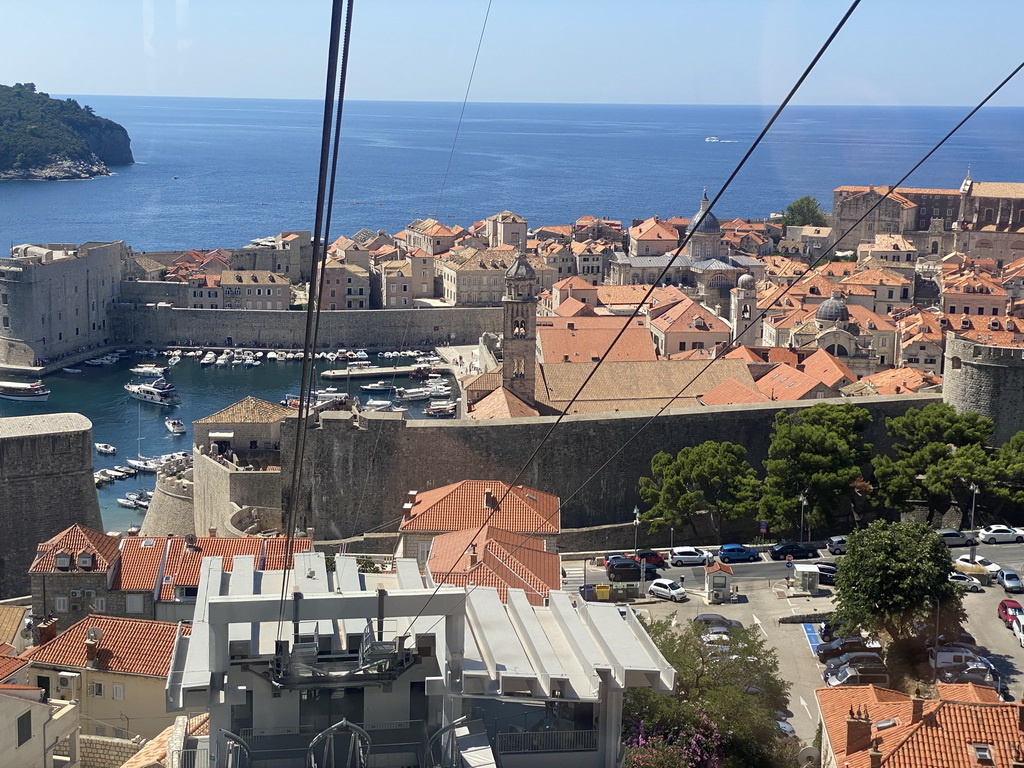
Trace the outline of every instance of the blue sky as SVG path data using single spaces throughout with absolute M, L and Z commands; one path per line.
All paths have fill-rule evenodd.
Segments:
M 470 100 L 475 101 L 710 104 L 776 104 L 848 6 L 842 0 L 494 0 Z M 30 81 L 50 93 L 283 98 L 321 98 L 330 4 L 326 0 L 33 0 L 4 3 L 4 40 L 0 50 L 0 83 Z M 1024 1 L 993 0 L 978 8 L 944 0 L 865 0 L 796 99 L 806 104 L 954 105 L 973 103 L 1018 63 L 1020 30 L 1024 28 Z M 462 101 L 487 0 L 356 0 L 348 96 L 355 99 Z M 1024 106 L 1024 80 L 1017 80 L 994 104 Z

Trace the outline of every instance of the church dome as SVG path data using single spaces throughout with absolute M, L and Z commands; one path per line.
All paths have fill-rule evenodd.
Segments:
M 702 197 L 699 211 L 696 213 L 691 221 L 693 225 L 692 233 L 721 233 L 721 228 L 720 223 L 713 213 L 704 213 L 708 210 L 710 203 L 705 190 Z M 701 215 L 705 216 L 701 222 Z
M 815 315 L 815 319 L 822 322 L 849 321 L 850 318 L 849 311 L 841 297 L 840 291 L 833 291 L 831 298 L 826 300 L 819 305 Z
M 507 270 L 505 274 L 506 279 L 536 279 L 536 275 L 535 271 L 524 255 L 520 255 Z
M 738 277 L 737 286 L 738 288 L 744 290 L 756 290 L 756 280 L 753 275 L 746 273 Z

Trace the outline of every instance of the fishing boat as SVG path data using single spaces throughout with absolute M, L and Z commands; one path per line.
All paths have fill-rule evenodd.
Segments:
M 62 368 L 62 372 L 70 374 L 82 374 L 84 370 L 76 368 Z
M 177 393 L 174 385 L 159 377 L 154 382 L 130 383 L 124 385 L 125 390 L 129 392 L 132 397 L 143 402 L 147 402 L 163 406 L 174 406 L 180 404 L 181 400 Z
M 160 379 L 169 369 L 165 366 L 161 366 L 150 363 L 144 363 L 135 366 L 129 369 L 132 374 L 143 378 Z
M 109 444 L 103 443 L 95 443 L 94 446 L 97 452 L 104 455 L 112 455 L 116 454 L 117 450 L 115 446 Z
M 164 420 L 165 426 L 171 434 L 183 434 L 187 431 L 184 423 L 181 419 L 168 418 Z
M 25 401 L 46 402 L 50 392 L 43 384 L 40 380 L 33 382 L 0 381 L 0 398 L 15 401 Z
M 395 385 L 385 380 L 381 380 L 373 383 L 361 385 L 361 390 L 368 392 L 389 392 L 395 389 Z
M 207 351 L 200 361 L 201 366 L 206 366 L 215 363 L 217 358 L 216 354 L 212 351 Z

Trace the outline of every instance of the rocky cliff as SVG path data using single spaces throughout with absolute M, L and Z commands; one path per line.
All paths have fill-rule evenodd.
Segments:
M 0 85 L 0 179 L 77 179 L 110 174 L 109 167 L 133 163 L 130 138 L 124 127 L 110 120 L 97 116 L 90 107 L 80 105 L 73 99 L 58 100 L 36 90 L 33 83 L 18 84 L 12 87 Z

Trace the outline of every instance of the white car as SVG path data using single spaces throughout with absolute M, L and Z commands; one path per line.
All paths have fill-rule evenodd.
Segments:
M 693 547 L 673 547 L 669 557 L 672 567 L 710 565 L 715 562 L 715 557 L 712 552 Z
M 989 573 L 994 574 L 1001 570 L 1001 566 L 981 556 L 976 556 L 973 564 L 983 566 Z M 968 566 L 972 565 L 971 554 L 965 554 L 958 557 L 954 562 L 959 564 Z
M 686 591 L 681 585 L 670 579 L 660 578 L 651 582 L 647 592 L 651 595 L 676 602 L 686 600 Z
M 983 527 L 978 532 L 977 539 L 988 544 L 1013 542 L 1018 543 L 1024 543 L 1024 530 L 996 524 Z
M 978 579 L 958 572 L 953 572 L 948 576 L 949 581 L 963 586 L 969 591 L 974 592 L 978 592 L 982 591 L 982 584 Z

